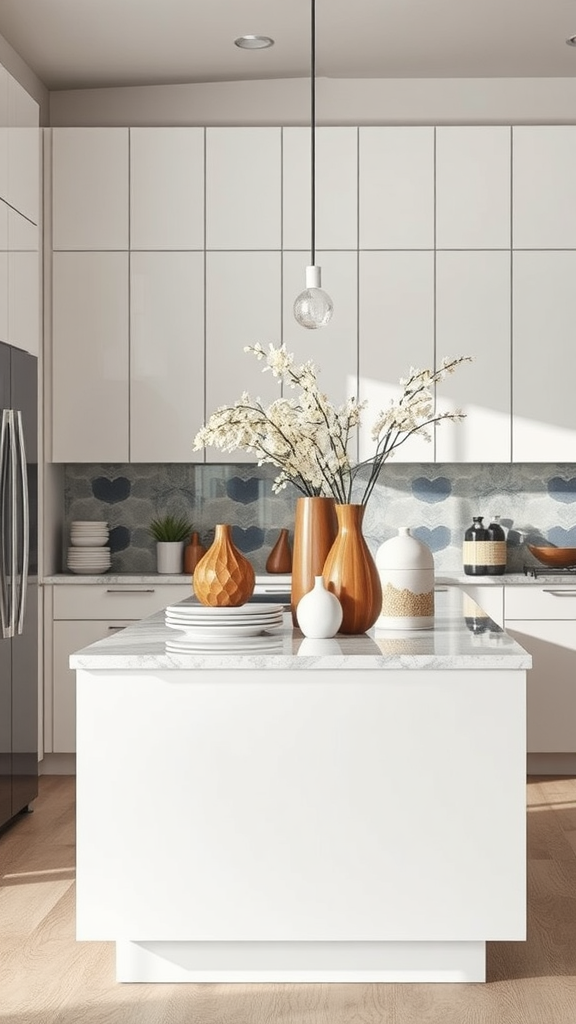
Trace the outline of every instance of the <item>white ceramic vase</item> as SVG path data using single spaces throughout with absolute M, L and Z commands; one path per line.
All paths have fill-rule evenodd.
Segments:
M 157 570 L 159 574 L 182 574 L 183 570 L 183 557 L 184 541 L 179 541 L 175 542 L 157 542 Z
M 431 551 L 425 544 L 411 535 L 409 527 L 400 527 L 397 536 L 383 543 L 377 551 L 376 562 L 382 587 L 382 612 L 376 624 L 376 628 L 399 629 L 421 629 L 432 628 L 434 624 L 434 563 Z
M 298 624 L 305 637 L 313 639 L 326 639 L 335 636 L 342 622 L 343 613 L 340 602 L 336 596 L 326 589 L 322 576 L 314 576 L 314 588 L 304 595 L 297 604 L 296 615 Z

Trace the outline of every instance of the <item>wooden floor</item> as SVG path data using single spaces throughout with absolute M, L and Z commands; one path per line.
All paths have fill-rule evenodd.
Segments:
M 461 985 L 118 985 L 114 980 L 114 948 L 112 943 L 77 943 L 74 938 L 74 781 L 71 777 L 42 777 L 35 813 L 21 816 L 0 838 L 0 1024 L 272 1024 L 515 1024 L 576 1024 L 576 778 L 531 777 L 528 782 L 529 890 L 528 941 L 524 943 L 496 943 L 488 945 L 488 983 Z

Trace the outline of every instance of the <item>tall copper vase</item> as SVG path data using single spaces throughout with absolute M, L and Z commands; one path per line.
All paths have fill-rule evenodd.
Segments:
M 195 595 L 203 605 L 215 607 L 232 607 L 244 604 L 252 595 L 255 584 L 255 575 L 251 562 L 233 545 L 230 525 L 216 524 L 214 542 L 195 567 L 192 583 Z
M 313 589 L 315 576 L 322 575 L 325 560 L 337 535 L 337 523 L 334 499 L 327 497 L 302 497 L 297 500 L 296 508 L 292 560 L 291 600 L 293 623 L 297 625 L 296 608 L 300 598 Z
M 339 632 L 347 634 L 361 634 L 370 628 L 379 616 L 382 605 L 382 592 L 378 570 L 362 533 L 364 506 L 356 504 L 336 505 L 338 533 L 324 565 L 323 576 L 326 587 L 339 598 L 343 611 L 343 618 Z

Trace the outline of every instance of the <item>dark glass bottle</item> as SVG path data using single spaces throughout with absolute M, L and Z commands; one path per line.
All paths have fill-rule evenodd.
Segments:
M 487 531 L 483 526 L 483 517 L 477 515 L 473 520 L 472 526 L 467 529 L 464 536 L 463 553 L 463 566 L 465 574 L 470 575 L 487 575 L 487 567 L 485 559 L 486 555 L 486 549 Z
M 505 574 L 507 555 L 505 530 L 500 526 L 500 516 L 494 516 L 486 530 L 488 544 L 486 561 L 487 563 L 487 575 L 498 575 Z

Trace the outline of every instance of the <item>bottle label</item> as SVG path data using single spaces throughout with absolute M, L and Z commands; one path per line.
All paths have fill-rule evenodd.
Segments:
M 506 564 L 506 541 L 463 541 L 463 564 L 468 565 L 484 565 L 489 566 Z

